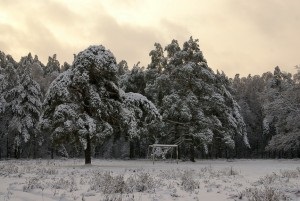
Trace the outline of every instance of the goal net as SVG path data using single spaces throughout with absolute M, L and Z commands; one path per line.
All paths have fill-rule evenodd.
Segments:
M 176 161 L 178 165 L 178 145 L 174 144 L 152 144 L 154 145 L 149 145 L 148 150 L 148 155 L 147 153 L 148 158 L 151 157 L 154 165 L 154 161 L 160 158 L 164 160 L 166 159 L 167 152 L 168 153 L 170 153 L 171 157 L 172 160 L 173 158 L 173 151 L 175 148 L 176 154 Z

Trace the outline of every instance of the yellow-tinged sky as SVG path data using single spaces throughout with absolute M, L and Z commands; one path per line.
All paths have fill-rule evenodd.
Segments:
M 25 0 L 0 0 L 0 50 L 12 55 L 16 60 L 30 52 L 39 56 L 40 60 L 46 63 L 48 56 L 56 53 L 61 63 L 65 61 L 72 63 L 74 54 L 93 44 L 102 44 L 113 52 L 118 61 L 124 59 L 128 61 L 130 67 L 139 61 L 146 67 L 150 60 L 149 53 L 154 47 L 153 43 L 158 42 L 164 46 L 170 43 L 172 39 L 177 39 L 181 44 L 192 36 L 200 40 L 200 47 L 211 68 L 222 70 L 232 78 L 237 72 L 244 76 L 251 74 L 260 74 L 267 71 L 272 71 L 277 64 L 283 71 L 295 73 L 294 66 L 300 63 L 299 51 L 300 47 L 300 0 L 294 0 L 147 0 Z

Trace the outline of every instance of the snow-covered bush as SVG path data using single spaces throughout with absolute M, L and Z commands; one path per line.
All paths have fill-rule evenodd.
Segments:
M 106 173 L 101 173 L 95 174 L 95 176 L 91 179 L 90 184 L 90 190 L 92 190 L 106 194 L 123 193 L 127 192 L 127 188 L 126 184 L 124 180 L 124 175 L 117 175 L 115 176 L 113 175 L 109 172 L 104 172 Z
M 178 179 L 180 176 L 180 170 L 178 169 L 174 169 L 170 170 L 162 170 L 158 173 L 158 177 L 162 179 L 171 180 L 171 179 L 174 180 Z
M 271 187 L 266 187 L 266 186 L 262 188 L 252 188 L 246 189 L 244 193 L 243 193 L 248 200 L 251 201 L 280 201 L 289 200 L 287 196 L 283 194 L 279 191 Z
M 275 173 L 271 174 L 270 174 L 263 177 L 259 179 L 256 183 L 258 184 L 269 185 L 279 180 L 280 180 L 281 177 Z
M 147 172 L 142 172 L 136 173 L 138 172 L 136 172 L 128 177 L 127 179 L 124 178 L 124 174 L 113 175 L 112 173 L 108 172 L 103 173 L 99 172 L 95 174 L 94 175 L 91 179 L 90 182 L 90 186 L 89 190 L 92 190 L 97 192 L 101 192 L 105 194 L 125 193 L 142 192 L 149 191 L 155 188 L 160 184 L 159 180 L 157 180 Z
M 0 165 L 0 176 L 7 176 L 11 174 L 15 174 L 19 172 L 19 170 L 18 166 L 14 165 L 16 164 L 10 163 L 8 164 Z
M 23 174 L 28 173 L 30 173 L 35 174 L 41 176 L 53 175 L 57 175 L 58 174 L 58 170 L 54 167 L 48 166 L 43 166 L 42 164 L 36 165 L 23 164 L 25 165 L 20 164 L 19 170 L 18 172 Z
M 224 168 L 219 170 L 215 170 L 211 167 L 203 167 L 205 168 L 201 168 L 201 171 L 200 169 L 199 174 L 200 178 L 217 178 L 231 176 L 235 176 L 240 174 L 239 171 L 232 167 L 228 168 Z
M 42 183 L 40 178 L 38 177 L 32 177 L 27 179 L 26 180 L 25 185 L 23 187 L 23 191 L 25 192 L 29 192 L 34 189 L 44 189 L 44 185 Z
M 230 168 L 226 168 L 222 170 L 218 171 L 223 175 L 228 176 L 232 176 L 239 175 L 238 169 L 237 171 L 235 168 L 231 167 Z
M 209 174 L 209 176 L 215 174 L 215 172 L 211 166 L 206 166 L 208 167 L 201 168 L 199 172 L 200 179 L 201 178 L 206 178 Z
M 182 175 L 181 178 L 181 184 L 182 188 L 186 191 L 194 191 L 195 189 L 199 189 L 200 187 L 200 183 L 194 179 L 195 173 L 194 171 L 190 170 L 185 170 Z
M 61 189 L 68 190 L 70 192 L 77 191 L 78 189 L 77 184 L 74 178 L 72 177 L 68 177 L 70 178 L 61 178 L 57 180 L 54 180 L 53 183 L 50 184 L 52 188 L 57 189 Z
M 300 170 L 299 172 L 300 168 L 299 170 L 281 170 L 280 172 L 282 176 L 282 177 L 290 179 L 293 178 L 298 178 L 300 175 Z
M 48 167 L 38 167 L 37 170 L 36 174 L 41 175 L 56 175 L 58 174 L 58 170 L 52 167 L 46 168 Z
M 154 189 L 158 183 L 159 182 L 154 180 L 154 179 L 149 173 L 145 172 L 141 172 L 136 175 L 128 179 L 128 185 L 133 184 L 136 191 L 141 192 L 148 191 Z
M 100 199 L 100 201 L 135 201 L 134 196 L 132 195 L 125 194 L 127 195 L 121 194 L 106 194 L 103 199 Z

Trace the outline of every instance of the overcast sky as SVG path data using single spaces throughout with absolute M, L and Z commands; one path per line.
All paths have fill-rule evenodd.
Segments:
M 147 0 L 25 0 L 0 0 L 0 50 L 12 55 L 16 60 L 30 52 L 39 56 L 40 60 L 46 63 L 48 56 L 56 53 L 60 62 L 66 61 L 72 63 L 74 54 L 94 44 L 102 44 L 113 52 L 118 61 L 125 59 L 130 67 L 139 61 L 145 66 L 150 62 L 149 53 L 154 47 L 153 43 L 158 42 L 165 46 L 170 43 L 172 39 L 177 39 L 181 44 L 192 36 L 200 41 L 200 47 L 210 67 L 214 70 L 223 70 L 230 78 L 239 72 L 242 76 L 260 74 L 267 71 L 272 71 L 277 64 L 283 71 L 295 73 L 294 66 L 300 63 L 299 53 L 300 47 L 300 0 L 294 0 Z

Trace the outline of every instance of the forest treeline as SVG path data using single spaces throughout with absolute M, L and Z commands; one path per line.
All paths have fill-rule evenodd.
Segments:
M 117 158 L 143 158 L 147 156 L 148 145 L 155 143 L 170 144 L 180 143 L 179 150 L 180 159 L 193 161 L 197 158 L 291 158 L 300 157 L 300 68 L 295 75 L 281 71 L 279 67 L 275 67 L 274 72 L 267 72 L 261 75 L 242 77 L 238 74 L 233 78 L 228 78 L 224 72 L 212 72 L 199 47 L 198 41 L 191 38 L 180 46 L 175 39 L 164 48 L 158 43 L 154 43 L 154 48 L 149 54 L 151 61 L 146 67 L 140 67 L 138 63 L 129 69 L 126 61 L 117 62 L 113 54 L 102 46 L 92 46 L 74 56 L 72 65 L 65 62 L 62 66 L 55 55 L 49 57 L 46 66 L 36 57 L 29 54 L 17 62 L 10 56 L 0 51 L 0 158 L 30 158 L 77 157 L 85 157 L 86 163 L 90 163 L 92 157 Z

